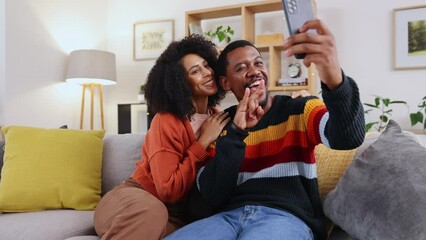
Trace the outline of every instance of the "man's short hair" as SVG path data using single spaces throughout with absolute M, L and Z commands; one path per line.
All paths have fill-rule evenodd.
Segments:
M 256 49 L 258 49 L 252 43 L 246 40 L 237 40 L 228 44 L 225 48 L 220 54 L 218 58 L 218 59 L 215 72 L 216 74 L 216 79 L 219 79 L 220 76 L 226 76 L 226 68 L 228 64 L 227 56 L 229 52 L 230 52 L 237 48 L 248 46 L 250 46 Z

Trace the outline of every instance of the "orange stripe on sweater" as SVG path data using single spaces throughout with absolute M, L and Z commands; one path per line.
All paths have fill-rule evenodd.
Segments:
M 246 149 L 246 158 L 255 158 L 265 156 L 266 154 L 273 155 L 277 154 L 285 148 L 294 146 L 298 147 L 307 148 L 308 144 L 306 137 L 306 132 L 302 131 L 289 131 L 282 137 L 278 139 L 271 141 L 266 141 L 257 143 L 259 144 L 251 145 L 247 144 Z
M 277 140 L 282 138 L 287 132 L 294 131 L 301 131 L 301 132 L 305 131 L 305 127 L 302 114 L 294 115 L 290 116 L 286 122 L 283 122 L 277 125 L 272 125 L 267 127 L 267 128 L 252 132 L 250 132 L 249 136 L 243 141 L 248 145 L 255 145 L 268 140 Z
M 311 144 L 315 145 L 321 142 L 320 136 L 319 133 L 319 122 L 324 114 L 328 111 L 327 110 L 324 104 L 318 99 L 314 99 L 312 100 L 311 100 L 306 103 L 305 111 L 305 120 L 306 118 L 308 124 L 307 126 L 309 139 L 313 141 Z

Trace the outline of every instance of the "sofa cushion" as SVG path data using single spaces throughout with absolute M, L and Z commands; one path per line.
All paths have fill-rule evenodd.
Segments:
M 106 135 L 104 139 L 103 157 L 102 176 L 102 194 L 104 194 L 111 189 L 130 177 L 135 168 L 135 162 L 141 159 L 141 147 L 145 138 L 145 133 L 135 133 L 133 134 L 122 134 Z
M 370 145 L 358 156 L 353 161 L 335 188 L 326 197 L 324 203 L 324 212 L 330 219 L 353 237 L 359 239 L 426 239 L 426 207 L 426 189 L 424 185 L 426 181 L 426 148 L 420 145 L 413 137 L 403 133 L 396 122 L 390 121 L 386 129 L 375 142 Z
M 0 214 L 0 239 L 5 240 L 27 240 L 66 239 L 74 236 L 87 235 L 96 235 L 93 225 L 93 211 L 60 210 L 46 210 L 46 211 L 19 213 L 4 213 Z
M 2 171 L 2 178 L 0 182 L 0 211 L 7 212 L 38 211 L 36 210 L 66 208 L 82 210 L 94 209 L 100 199 L 101 183 L 102 152 L 104 131 L 90 131 L 59 129 L 47 129 L 27 127 L 12 126 L 4 128 L 6 143 L 5 147 L 4 164 Z
M 356 149 L 350 150 L 334 150 L 329 148 L 322 144 L 318 144 L 315 149 L 315 155 L 317 166 L 317 172 L 318 186 L 321 199 L 323 199 L 330 191 L 334 189 L 338 181 L 341 177 L 351 162 L 355 153 Z

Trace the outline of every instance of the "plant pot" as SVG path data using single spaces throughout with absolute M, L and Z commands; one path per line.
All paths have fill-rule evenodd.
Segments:
M 216 37 L 213 41 L 213 43 L 215 43 L 218 49 L 219 48 L 225 48 L 228 43 L 225 41 L 219 42 L 219 41 Z
M 143 92 L 141 93 L 142 92 L 138 93 L 137 98 L 139 103 L 145 103 L 145 96 Z

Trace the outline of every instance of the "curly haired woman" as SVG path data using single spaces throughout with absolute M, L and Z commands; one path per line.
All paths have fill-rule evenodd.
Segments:
M 213 43 L 198 35 L 192 35 L 179 41 L 172 42 L 158 59 L 148 75 L 146 86 L 146 98 L 149 112 L 155 115 L 153 119 L 142 148 L 142 159 L 136 163 L 136 168 L 130 178 L 109 192 L 102 198 L 95 211 L 94 223 L 98 235 L 105 239 L 124 239 L 128 240 L 139 239 L 161 239 L 186 224 L 186 205 L 189 193 L 194 184 L 197 172 L 202 165 L 214 154 L 214 142 L 224 127 L 230 120 L 227 113 L 219 112 L 215 107 L 225 94 L 218 92 L 213 69 L 217 60 L 217 52 Z

